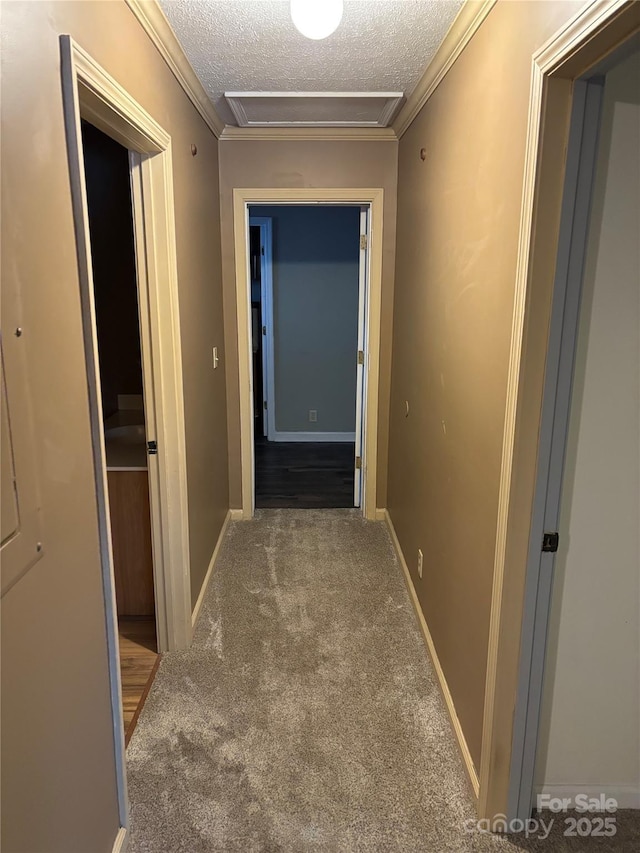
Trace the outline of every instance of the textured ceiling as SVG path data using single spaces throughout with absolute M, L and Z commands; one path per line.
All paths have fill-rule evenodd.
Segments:
M 222 121 L 231 125 L 237 124 L 224 98 L 224 91 L 402 91 L 408 96 L 439 46 L 462 4 L 462 0 L 345 0 L 342 22 L 335 33 L 321 41 L 308 40 L 297 31 L 290 19 L 288 0 L 158 0 Z

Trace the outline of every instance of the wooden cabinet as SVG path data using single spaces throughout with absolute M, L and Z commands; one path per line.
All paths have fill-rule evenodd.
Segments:
M 155 612 L 153 566 L 148 480 L 148 472 L 144 470 L 107 471 L 117 608 L 118 616 L 153 616 Z

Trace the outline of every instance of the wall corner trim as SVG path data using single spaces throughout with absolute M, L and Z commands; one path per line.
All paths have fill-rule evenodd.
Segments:
M 393 128 L 398 138 L 402 137 L 453 65 L 498 0 L 466 0 L 452 24 L 439 48 L 393 123 Z
M 216 138 L 220 138 L 224 129 L 224 125 L 215 110 L 206 92 L 184 52 L 164 13 L 156 0 L 124 0 L 155 46 L 189 99 Z
M 382 513 L 394 547 L 421 632 L 437 677 L 438 681 L 458 744 L 462 757 L 476 800 L 479 795 L 479 778 L 468 747 L 443 670 L 438 657 L 432 637 L 419 602 L 411 576 L 390 515 L 387 509 L 375 511 Z
M 241 521 L 245 519 L 244 510 L 235 508 L 229 510 L 230 518 L 231 521 Z
M 229 524 L 233 517 L 232 510 L 228 510 L 224 520 L 215 546 L 197 599 L 192 612 L 192 627 L 195 627 L 204 599 L 207 590 L 214 570 L 216 561 Z
M 386 522 L 387 514 L 387 510 L 384 508 L 375 508 L 375 521 L 381 521 Z

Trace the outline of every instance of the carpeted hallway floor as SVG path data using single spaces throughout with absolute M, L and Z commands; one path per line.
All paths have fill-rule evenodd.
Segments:
M 498 837 L 465 831 L 465 822 L 474 818 L 471 796 L 448 719 L 385 526 L 363 520 L 356 510 L 259 510 L 254 521 L 230 524 L 189 651 L 165 655 L 127 752 L 132 825 L 130 853 L 164 853 L 345 851 L 428 853 L 495 850 L 584 850 L 585 838 L 512 843 Z M 598 850 L 617 850 L 613 839 L 600 839 Z

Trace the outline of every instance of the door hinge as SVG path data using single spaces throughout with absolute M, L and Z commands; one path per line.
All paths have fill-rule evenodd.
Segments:
M 263 257 L 265 253 L 264 246 L 261 246 L 261 254 Z
M 362 250 L 367 249 L 368 245 L 368 238 L 366 234 L 362 234 L 360 237 L 360 249 Z
M 364 365 L 365 361 L 365 354 L 363 350 L 358 350 L 357 359 L 357 364 L 362 365 Z
M 266 335 L 267 331 L 267 329 L 266 325 L 263 325 L 262 328 L 262 334 L 265 335 Z
M 148 454 L 151 455 L 157 455 L 158 452 L 157 441 L 153 440 L 147 442 Z
M 264 410 L 267 410 L 267 401 L 265 401 L 264 400 L 263 405 Z
M 542 552 L 555 553 L 558 551 L 559 541 L 559 536 L 558 532 L 552 532 L 548 533 L 544 533 L 543 536 L 542 548 Z
M 356 470 L 360 470 L 362 467 L 362 460 L 361 456 L 356 456 L 355 465 Z

